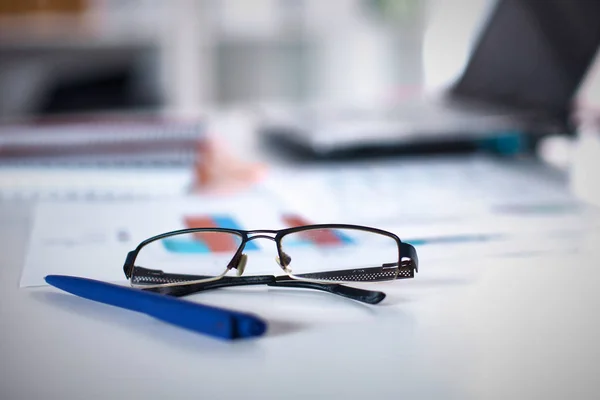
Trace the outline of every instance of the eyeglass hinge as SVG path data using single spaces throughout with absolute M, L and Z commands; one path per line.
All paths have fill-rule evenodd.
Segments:
M 125 263 L 123 269 L 125 275 L 128 279 L 131 278 L 133 270 L 133 266 L 135 257 L 135 251 L 130 251 L 127 255 Z

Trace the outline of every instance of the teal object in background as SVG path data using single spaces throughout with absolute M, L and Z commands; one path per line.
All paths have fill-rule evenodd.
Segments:
M 509 131 L 504 133 L 499 133 L 490 138 L 482 139 L 478 146 L 482 149 L 492 151 L 499 154 L 507 156 L 519 154 L 525 152 L 529 149 L 529 143 L 525 134 L 519 131 Z

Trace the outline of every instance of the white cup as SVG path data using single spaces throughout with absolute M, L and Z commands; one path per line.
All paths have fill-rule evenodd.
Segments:
M 570 181 L 571 189 L 577 197 L 586 202 L 600 207 L 600 124 L 595 123 L 583 126 L 579 130 L 573 151 L 570 173 Z

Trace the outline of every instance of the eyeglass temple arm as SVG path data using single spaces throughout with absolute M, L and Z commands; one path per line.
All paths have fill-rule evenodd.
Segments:
M 303 288 L 324 291 L 333 294 L 369 304 L 376 304 L 382 301 L 386 296 L 384 292 L 367 290 L 345 286 L 340 284 L 326 284 L 303 281 L 293 279 L 286 276 L 260 275 L 262 276 L 234 277 L 223 277 L 218 280 L 213 281 L 171 286 L 162 286 L 142 289 L 145 290 L 177 297 L 189 295 L 208 290 L 229 287 L 267 284 L 266 285 L 274 287 Z
M 156 286 L 141 289 L 171 296 L 181 297 L 207 290 L 236 286 L 265 285 L 276 287 L 299 288 L 319 290 L 369 304 L 377 304 L 385 298 L 385 293 L 373 290 L 360 289 L 338 284 L 334 284 L 300 281 L 284 275 L 280 276 L 266 275 L 234 277 L 225 276 L 217 280 L 205 282 L 189 283 L 184 282 L 210 278 L 209 276 L 197 275 L 166 274 L 159 270 L 136 267 L 136 276 L 141 279 L 137 284 L 174 283 L 180 282 L 180 285 L 162 286 Z
M 311 282 L 293 279 L 288 276 L 276 276 L 274 282 L 268 284 L 269 286 L 278 287 L 303 288 L 323 291 L 358 301 L 369 304 L 379 304 L 386 296 L 385 292 L 368 290 L 347 286 L 340 284 L 332 284 Z
M 293 274 L 297 277 L 311 279 L 336 280 L 343 280 L 348 281 L 355 280 L 358 282 L 368 282 L 387 281 L 397 272 L 395 279 L 407 279 L 414 278 L 416 272 L 418 272 L 418 260 L 416 251 L 412 245 L 406 243 L 402 243 L 401 248 L 401 262 L 385 263 L 377 267 L 371 267 L 329 271 L 300 274 Z M 361 280 L 356 278 L 361 276 Z
M 205 282 L 189 283 L 185 283 L 185 281 L 181 281 L 181 284 L 169 286 L 157 286 L 146 288 L 142 288 L 142 290 L 164 294 L 176 297 L 182 297 L 204 291 L 209 290 L 227 287 L 269 284 L 276 278 L 270 275 L 263 275 L 261 276 L 235 277 L 223 277 L 217 280 Z M 197 280 L 209 278 L 208 277 L 200 276 L 188 275 L 188 280 Z
M 208 276 L 200 276 L 165 274 L 161 271 L 136 267 L 140 270 L 168 282 L 182 281 L 181 285 L 155 287 L 142 289 L 146 290 L 179 297 L 217 288 L 265 284 L 274 287 L 303 288 L 323 291 L 369 304 L 376 304 L 382 301 L 386 296 L 384 292 L 360 289 L 338 284 L 330 284 L 311 282 L 293 279 L 287 276 L 274 276 L 270 275 L 239 277 L 223 277 L 218 280 L 185 285 L 185 281 L 204 279 Z M 418 260 L 415 248 L 407 243 L 401 243 L 401 260 L 399 264 L 399 272 L 396 279 L 414 278 L 414 273 L 418 271 Z M 356 273 L 356 269 L 311 274 L 319 278 L 339 278 Z M 388 263 L 381 266 L 361 269 L 362 273 L 376 276 L 386 269 L 398 266 L 398 263 Z M 130 279 L 133 266 L 134 252 L 130 252 L 125 263 L 124 270 L 126 276 Z M 310 274 L 303 274 L 297 276 L 306 277 Z M 385 279 L 372 279 L 376 280 L 387 280 Z

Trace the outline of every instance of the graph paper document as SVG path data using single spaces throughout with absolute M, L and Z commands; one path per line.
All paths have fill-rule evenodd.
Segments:
M 353 223 L 364 223 L 382 225 L 432 224 L 443 220 L 457 224 L 475 217 L 506 217 L 530 215 L 552 215 L 579 212 L 579 204 L 569 192 L 566 186 L 539 170 L 534 165 L 508 160 L 474 156 L 466 157 L 411 158 L 387 160 L 378 162 L 366 161 L 347 163 L 342 162 L 317 165 L 283 167 L 273 171 L 265 184 L 291 205 L 301 210 L 318 222 L 344 219 Z

